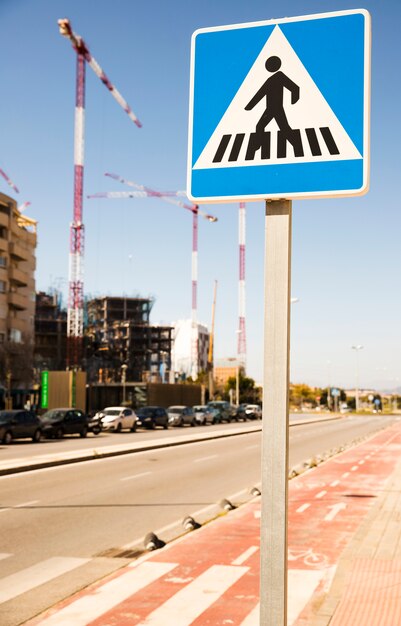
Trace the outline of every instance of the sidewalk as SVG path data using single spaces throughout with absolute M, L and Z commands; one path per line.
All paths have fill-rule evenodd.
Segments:
M 288 626 L 398 626 L 401 622 L 401 424 L 397 424 L 290 481 L 289 498 L 289 561 Z M 249 503 L 141 558 L 114 574 L 91 586 L 27 623 L 31 626 L 129 626 L 259 626 L 259 557 L 260 497 Z

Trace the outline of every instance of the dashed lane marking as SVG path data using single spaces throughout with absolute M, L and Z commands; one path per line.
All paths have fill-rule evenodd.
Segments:
M 154 472 L 145 472 L 129 476 L 121 478 L 120 480 L 123 481 L 132 480 L 140 478 L 145 476 L 150 475 Z
M 232 565 L 241 565 L 251 556 L 260 549 L 256 546 L 252 546 L 249 548 L 238 557 L 234 560 L 232 561 Z
M 306 503 L 302 505 L 295 511 L 298 513 L 302 513 L 310 507 L 310 503 Z

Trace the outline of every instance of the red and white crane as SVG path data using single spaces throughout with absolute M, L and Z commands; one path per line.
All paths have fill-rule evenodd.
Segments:
M 74 154 L 74 196 L 73 219 L 70 229 L 70 249 L 69 282 L 67 325 L 67 367 L 79 367 L 81 362 L 83 334 L 83 267 L 84 245 L 83 202 L 84 156 L 85 89 L 85 61 L 90 66 L 133 122 L 140 128 L 141 124 L 131 108 L 111 82 L 97 62 L 92 56 L 84 40 L 74 32 L 68 19 L 58 19 L 60 34 L 69 39 L 77 55 L 76 96 L 75 117 Z
M 242 201 L 239 205 L 239 315 L 238 338 L 238 344 L 237 351 L 239 363 L 246 369 L 246 321 L 245 292 L 245 267 L 246 223 L 246 205 Z
M 19 190 L 13 182 L 9 177 L 4 171 L 4 170 L 0 168 L 0 174 L 6 181 L 9 186 L 17 193 L 19 193 Z
M 197 311 L 198 267 L 198 215 L 202 216 L 210 222 L 216 222 L 217 218 L 200 210 L 198 206 L 194 204 L 188 204 L 177 199 L 177 196 L 186 196 L 185 192 L 177 191 L 158 191 L 131 181 L 127 180 L 116 174 L 106 173 L 105 175 L 134 188 L 136 191 L 116 192 L 101 192 L 87 196 L 90 198 L 124 198 L 155 197 L 176 205 L 181 207 L 191 212 L 193 216 L 192 231 L 192 252 L 191 275 L 191 292 L 192 298 L 191 319 L 192 323 L 191 327 L 192 331 L 191 336 L 191 363 L 190 368 L 192 378 L 197 378 L 199 367 L 199 351 L 197 321 L 198 316 Z

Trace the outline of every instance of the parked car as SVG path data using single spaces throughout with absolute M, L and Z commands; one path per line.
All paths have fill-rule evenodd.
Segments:
M 230 422 L 237 419 L 236 416 L 235 407 L 232 407 L 229 402 L 225 401 L 210 401 L 207 406 L 213 409 L 218 412 L 214 416 L 212 423 Z
M 185 424 L 189 424 L 191 426 L 196 426 L 197 423 L 195 414 L 193 408 L 188 406 L 178 405 L 168 407 L 167 411 L 170 425 L 183 427 Z
M 42 434 L 42 427 L 40 419 L 31 411 L 23 410 L 2 410 L 0 413 L 0 440 L 5 444 L 10 444 L 13 439 L 30 438 L 36 443 L 40 441 Z
M 246 411 L 246 409 L 248 405 L 244 403 L 242 403 L 236 408 L 236 412 L 237 420 L 240 420 L 247 421 L 247 419 L 250 419 L 249 415 Z
M 164 429 L 168 429 L 169 425 L 169 419 L 168 414 L 165 408 L 157 406 L 146 406 L 135 410 L 138 418 L 138 424 L 146 428 L 150 429 L 154 429 L 158 426 L 162 426 Z
M 106 431 L 111 431 L 120 432 L 124 429 L 128 429 L 135 433 L 138 419 L 136 414 L 131 408 L 115 406 L 116 407 L 107 407 L 95 415 L 95 417 L 99 417 L 102 423 L 102 429 Z
M 93 434 L 97 435 L 101 432 L 103 427 L 101 419 L 99 415 L 97 414 L 96 414 L 92 416 L 88 416 L 88 422 L 87 420 L 88 427 L 88 431 L 93 433 Z
M 41 416 L 43 434 L 48 438 L 54 437 L 60 439 L 67 435 L 78 434 L 82 437 L 86 437 L 88 430 L 88 422 L 86 414 L 82 410 L 73 408 L 55 408 L 48 411 Z
M 245 408 L 245 412 L 247 415 L 249 420 L 250 419 L 254 419 L 252 420 L 258 419 L 262 419 L 262 410 L 260 405 L 256 404 L 247 404 Z
M 193 410 L 195 415 L 195 419 L 198 425 L 205 425 L 209 423 L 212 423 L 213 419 L 213 412 L 209 406 L 205 405 L 194 405 Z

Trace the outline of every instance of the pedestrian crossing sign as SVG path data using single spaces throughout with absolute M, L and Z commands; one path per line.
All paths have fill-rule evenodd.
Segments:
M 370 34 L 370 14 L 365 10 L 351 10 L 292 18 L 203 29 L 196 31 L 192 36 L 188 173 L 188 196 L 195 202 L 220 202 L 282 198 L 301 198 L 362 195 L 368 191 L 369 160 Z

